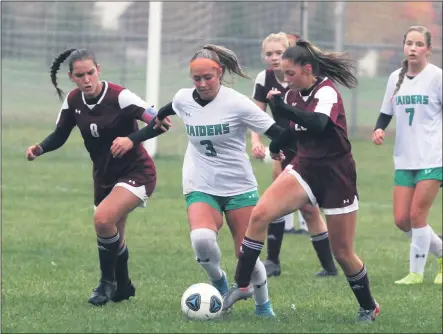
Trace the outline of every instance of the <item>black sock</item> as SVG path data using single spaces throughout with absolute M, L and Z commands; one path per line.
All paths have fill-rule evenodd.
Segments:
M 115 236 L 108 238 L 104 238 L 97 236 L 97 241 L 99 256 L 100 266 L 102 278 L 104 280 L 111 281 L 115 281 L 115 270 L 120 239 L 118 231 Z
M 125 286 L 129 284 L 129 280 L 128 265 L 129 252 L 126 243 L 124 243 L 123 247 L 119 250 L 117 258 L 115 274 L 118 287 L 119 286 Z
M 361 271 L 355 275 L 351 276 L 347 276 L 348 281 L 359 304 L 365 310 L 372 310 L 376 308 L 375 302 L 371 294 L 370 289 L 369 281 L 366 269 L 364 265 Z
M 283 218 L 281 218 L 273 222 L 268 226 L 267 239 L 267 259 L 272 261 L 275 263 L 279 264 L 279 256 L 283 239 L 284 234 L 285 222 Z
M 247 287 L 250 283 L 251 275 L 255 266 L 256 262 L 263 247 L 263 242 L 255 241 L 246 237 L 243 238 L 242 244 L 238 261 L 236 269 L 235 278 L 236 283 L 240 287 Z
M 333 272 L 337 271 L 337 269 L 334 262 L 332 253 L 330 247 L 328 235 L 328 232 L 325 232 L 318 234 L 311 237 L 311 241 L 316 252 L 321 265 L 325 270 L 329 272 Z

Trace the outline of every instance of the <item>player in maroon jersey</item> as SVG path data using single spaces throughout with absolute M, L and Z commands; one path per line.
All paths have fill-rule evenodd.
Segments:
M 62 63 L 67 59 L 69 63 L 69 77 L 78 87 L 71 91 L 64 100 L 56 122 L 56 129 L 40 143 L 30 146 L 25 154 L 30 162 L 43 154 L 60 148 L 67 140 L 73 128 L 77 125 L 83 138 L 85 146 L 90 155 L 93 165 L 94 195 L 94 223 L 97 239 L 101 277 L 99 284 L 88 299 L 89 303 L 98 306 L 104 305 L 110 300 L 117 302 L 135 296 L 135 288 L 129 278 L 128 269 L 128 250 L 124 237 L 124 233 L 128 214 L 137 207 L 144 206 L 154 190 L 156 182 L 156 171 L 153 161 L 141 144 L 137 145 L 123 157 L 114 159 L 109 148 L 116 137 L 129 135 L 138 129 L 137 120 L 141 120 L 147 123 L 157 114 L 149 104 L 127 89 L 117 85 L 100 80 L 100 66 L 97 62 L 93 53 L 85 49 L 68 49 L 55 58 L 50 70 L 51 80 L 61 100 L 63 100 L 63 91 L 58 87 L 56 75 Z M 164 126 L 158 127 L 156 131 L 163 132 L 170 124 L 170 119 L 165 119 Z
M 358 206 L 358 196 L 356 184 L 356 168 L 347 134 L 345 111 L 342 99 L 334 84 L 338 83 L 350 88 L 357 84 L 357 80 L 354 76 L 352 62 L 339 53 L 324 53 L 307 41 L 299 40 L 294 47 L 288 48 L 282 56 L 282 67 L 285 79 L 290 89 L 283 98 L 279 91 L 271 91 L 268 95 L 271 107 L 277 113 L 292 121 L 291 125 L 278 139 L 274 139 L 270 145 L 270 150 L 278 159 L 281 150 L 296 139 L 297 155 L 285 171 L 265 192 L 252 212 L 248 229 L 243 242 L 235 276 L 236 284 L 228 293 L 224 299 L 223 309 L 231 307 L 236 301 L 248 297 L 251 289 L 250 282 L 251 267 L 255 262 L 262 248 L 268 224 L 274 219 L 300 208 L 307 203 L 318 204 L 325 212 L 331 246 L 334 256 L 346 275 L 352 290 L 360 306 L 358 314 L 361 321 L 373 321 L 379 312 L 379 306 L 371 294 L 367 272 L 365 266 L 355 253 L 353 246 Z
M 294 36 L 281 32 L 268 35 L 262 42 L 262 48 L 264 60 L 270 65 L 268 69 L 262 71 L 257 75 L 253 92 L 252 97 L 257 106 L 265 112 L 269 101 L 267 96 L 270 90 L 277 90 L 285 94 L 289 89 L 288 84 L 284 82 L 283 73 L 281 70 L 281 57 L 283 53 L 290 45 L 289 37 L 295 46 Z M 323 269 L 315 275 L 322 277 L 333 276 L 338 274 L 330 249 L 327 227 L 321 215 L 317 205 L 313 206 L 308 204 L 299 209 L 304 215 L 298 214 L 301 219 L 306 219 L 311 235 L 311 241 L 321 264 Z M 280 256 L 281 247 L 285 230 L 285 219 L 293 219 L 291 212 L 290 214 L 276 219 L 268 226 L 267 237 L 267 257 L 264 263 L 268 277 L 273 276 L 279 276 L 281 272 Z M 283 149 L 285 159 L 282 161 L 274 161 L 272 172 L 272 178 L 275 180 L 295 156 L 296 147 L 294 142 L 290 147 Z M 261 143 L 259 134 L 251 132 L 252 155 L 256 158 L 263 159 L 265 156 L 265 149 L 263 144 Z M 289 120 L 286 118 L 273 113 L 273 117 L 275 121 L 281 128 L 289 128 Z M 308 232 L 301 228 L 299 231 Z

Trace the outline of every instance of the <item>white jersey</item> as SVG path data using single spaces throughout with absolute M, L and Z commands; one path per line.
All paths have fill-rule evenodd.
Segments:
M 400 73 L 400 69 L 393 72 L 389 77 L 381 111 L 381 113 L 396 116 L 396 132 L 394 154 L 394 161 L 395 169 L 415 170 L 439 167 L 443 166 L 442 161 L 442 69 L 432 64 L 428 64 L 418 75 L 411 79 L 405 75 L 404 80 L 395 96 L 392 97 Z
M 193 97 L 193 89 L 180 89 L 173 98 L 172 106 L 177 115 L 183 120 L 186 132 L 189 140 L 183 163 L 183 189 L 184 195 L 193 191 L 198 191 L 218 196 L 233 196 L 257 189 L 257 183 L 246 150 L 246 136 L 248 128 L 255 132 L 262 134 L 268 130 L 274 122 L 271 117 L 260 109 L 247 97 L 230 88 L 222 86 L 216 98 L 203 107 L 196 102 Z

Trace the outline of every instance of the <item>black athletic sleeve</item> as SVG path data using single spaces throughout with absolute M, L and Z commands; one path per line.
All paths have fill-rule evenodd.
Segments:
M 134 144 L 134 145 L 138 144 L 146 140 L 151 139 L 158 136 L 162 134 L 164 132 L 160 129 L 153 129 L 156 124 L 156 120 L 158 116 L 156 116 L 150 121 L 148 125 L 139 130 L 128 135 L 128 138 L 132 140 Z
M 272 111 L 274 113 L 292 121 L 304 127 L 309 131 L 319 133 L 324 131 L 330 119 L 327 115 L 320 113 L 312 112 L 308 112 L 298 107 L 294 106 L 290 106 L 284 102 L 282 96 L 275 96 L 271 99 L 269 104 Z
M 58 127 L 38 145 L 40 145 L 40 146 L 43 150 L 42 154 L 52 151 L 53 151 L 61 147 L 67 140 L 69 136 L 72 131 L 72 128 L 68 127 Z
M 166 106 L 161 107 L 157 114 L 157 118 L 160 120 L 162 120 L 166 117 L 171 115 L 175 115 L 176 113 L 173 108 L 172 106 L 172 102 L 169 103 L 165 105 Z
M 275 123 L 274 122 L 271 126 L 264 134 L 265 135 L 272 140 L 280 136 L 284 131 L 284 129 Z
M 255 87 L 253 94 L 253 99 L 260 102 L 267 103 L 268 101 L 266 97 L 267 95 L 266 89 L 260 84 L 256 82 Z
M 289 128 L 287 128 L 281 132 L 277 137 L 273 138 L 270 144 L 269 145 L 269 151 L 272 153 L 277 153 L 279 152 L 286 147 L 291 145 L 296 139 L 294 132 Z
M 156 119 L 163 120 L 165 117 L 176 114 L 172 107 L 172 101 L 159 109 L 157 116 L 152 119 L 147 126 L 137 131 L 130 134 L 128 138 L 132 140 L 135 145 L 146 140 L 151 139 L 160 135 L 165 132 L 160 129 L 153 129 L 156 123 Z
M 378 129 L 380 129 L 385 130 L 390 123 L 392 119 L 393 116 L 382 113 L 380 113 L 375 126 L 374 131 Z

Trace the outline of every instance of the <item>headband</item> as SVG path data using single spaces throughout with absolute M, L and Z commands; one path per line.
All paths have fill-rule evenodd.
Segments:
M 221 67 L 216 61 L 206 58 L 198 58 L 191 61 L 190 66 L 191 70 L 194 67 L 201 65 L 204 66 L 208 66 L 212 67 L 221 68 Z

